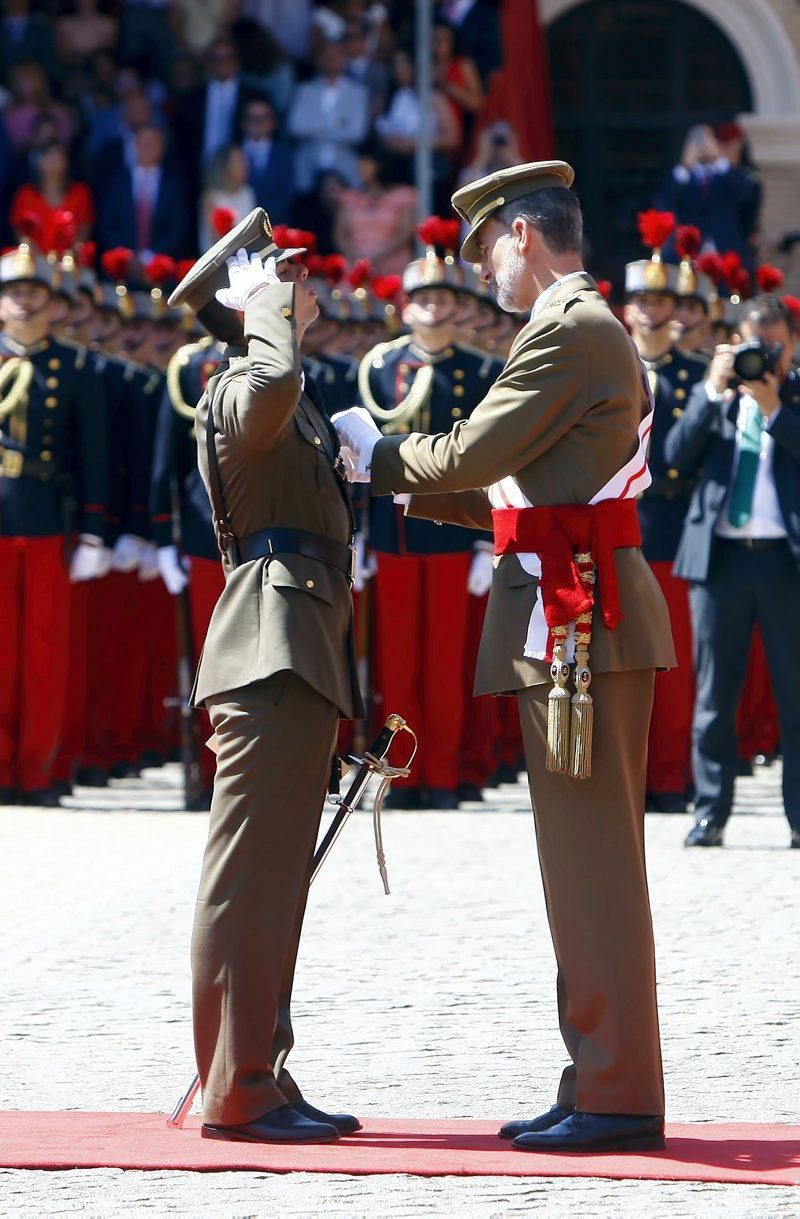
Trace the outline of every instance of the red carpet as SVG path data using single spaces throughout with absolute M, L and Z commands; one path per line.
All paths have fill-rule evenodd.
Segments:
M 250 1170 L 280 1173 L 306 1171 L 364 1175 L 393 1173 L 427 1176 L 562 1176 L 756 1183 L 783 1185 L 800 1185 L 800 1126 L 755 1124 L 677 1124 L 669 1126 L 667 1150 L 645 1155 L 539 1155 L 517 1152 L 496 1138 L 497 1121 L 455 1120 L 367 1119 L 362 1133 L 335 1144 L 288 1148 L 200 1140 L 198 1118 L 190 1117 L 183 1132 L 168 1128 L 163 1114 L 5 1111 L 0 1114 L 0 1167 L 36 1169 L 101 1168 L 210 1171 Z

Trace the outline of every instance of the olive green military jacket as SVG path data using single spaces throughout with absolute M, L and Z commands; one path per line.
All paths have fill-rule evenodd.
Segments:
M 640 363 L 629 336 L 614 316 L 588 275 L 561 283 L 516 338 L 502 373 L 468 420 L 458 422 L 448 435 L 386 437 L 377 442 L 372 457 L 372 490 L 377 494 L 412 492 L 410 514 L 485 529 L 493 528 L 488 488 L 510 474 L 533 505 L 586 504 L 635 455 L 638 427 L 647 408 Z M 667 607 L 657 583 L 639 548 L 614 551 L 623 621 L 610 632 L 595 609 L 591 655 L 593 673 L 674 666 L 675 660 Z M 524 570 L 516 554 L 497 557 L 476 671 L 475 694 L 513 691 L 550 680 L 548 664 L 524 657 L 524 641 L 536 597 L 537 579 Z
M 308 531 L 345 544 L 353 533 L 348 491 L 335 467 L 339 443 L 323 412 L 304 387 L 294 325 L 292 284 L 275 284 L 259 292 L 245 310 L 246 355 L 229 349 L 197 406 L 195 421 L 199 466 L 207 491 L 209 487 L 206 429 L 209 412 L 213 412 L 217 455 L 226 510 L 237 538 L 272 527 Z M 191 699 L 195 704 L 286 670 L 294 672 L 335 705 L 346 718 L 363 714 L 355 669 L 352 639 L 352 598 L 345 574 L 313 558 L 280 553 L 246 562 L 235 568 L 223 557 L 226 584 L 212 616 Z

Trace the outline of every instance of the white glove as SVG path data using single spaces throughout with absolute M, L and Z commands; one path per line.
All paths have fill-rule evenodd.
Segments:
M 493 548 L 489 542 L 477 542 L 474 548 L 472 561 L 468 577 L 467 590 L 470 595 L 483 598 L 490 590 L 493 576 Z
M 376 573 L 378 569 L 377 559 L 373 551 L 367 557 L 364 534 L 357 533 L 354 540 L 355 552 L 355 574 L 353 586 L 353 591 L 360 593 L 363 589 L 367 580 L 371 579 Z
M 182 592 L 188 583 L 188 577 L 189 563 L 187 559 L 180 559 L 176 545 L 158 547 L 157 556 L 158 569 L 169 593 L 174 596 Z
M 142 549 L 145 545 L 144 540 L 135 535 L 121 534 L 113 547 L 111 562 L 112 569 L 119 572 L 130 572 L 135 570 L 139 565 Z
M 331 417 L 332 422 L 339 436 L 341 444 L 345 450 L 349 450 L 355 463 L 354 475 L 369 475 L 372 455 L 375 445 L 381 434 L 369 412 L 363 407 L 352 407 Z M 351 474 L 346 475 L 351 482 L 356 480 Z
M 246 250 L 240 248 L 235 255 L 226 260 L 229 278 L 229 287 L 220 289 L 215 294 L 217 301 L 225 307 L 235 310 L 242 311 L 250 298 L 265 286 L 280 282 L 275 257 L 269 257 L 263 263 L 261 256 L 255 253 L 248 257 Z
M 155 579 L 159 576 L 158 550 L 154 544 L 146 541 L 142 546 L 140 553 L 139 569 L 138 576 L 140 582 L 149 582 Z
M 110 552 L 103 544 L 101 538 L 90 534 L 81 534 L 76 548 L 71 559 L 69 575 L 70 581 L 75 583 L 97 578 L 106 574 L 110 566 L 109 562 Z
M 371 481 L 369 473 L 359 471 L 358 455 L 351 450 L 348 446 L 340 445 L 339 455 L 343 464 L 346 481 L 353 483 L 368 483 Z

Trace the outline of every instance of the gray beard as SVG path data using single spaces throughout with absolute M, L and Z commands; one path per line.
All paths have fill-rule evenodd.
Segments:
M 509 241 L 505 246 L 502 253 L 500 270 L 495 277 L 497 302 L 502 310 L 511 313 L 519 312 L 518 295 L 526 270 L 526 266 L 524 261 Z

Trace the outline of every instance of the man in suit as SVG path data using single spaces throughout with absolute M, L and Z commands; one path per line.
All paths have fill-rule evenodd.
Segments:
M 226 582 L 212 616 L 194 690 L 194 705 L 207 708 L 216 735 L 217 767 L 192 945 L 195 1043 L 203 1096 L 204 1137 L 249 1141 L 313 1142 L 333 1140 L 360 1127 L 353 1116 L 327 1114 L 308 1105 L 284 1065 L 293 1041 L 290 1006 L 294 968 L 307 897 L 311 861 L 334 750 L 339 718 L 363 714 L 353 661 L 351 581 L 353 521 L 348 492 L 340 473 L 338 441 L 312 386 L 301 374 L 300 350 L 303 334 L 317 316 L 316 292 L 307 284 L 307 268 L 289 261 L 296 250 L 279 250 L 264 210 L 257 209 L 203 256 L 171 297 L 172 305 L 187 301 L 210 330 L 229 344 L 196 409 L 195 424 L 200 470 L 212 504 Z
M 345 52 L 339 43 L 326 42 L 320 51 L 318 76 L 298 86 L 289 117 L 289 133 L 297 141 L 296 160 L 297 189 L 301 193 L 310 191 L 318 174 L 326 169 L 335 169 L 354 187 L 359 185 L 356 148 L 367 135 L 370 118 L 369 92 L 365 86 L 345 75 Z
M 690 598 L 695 644 L 697 690 L 693 726 L 693 764 L 696 790 L 695 823 L 686 840 L 687 846 L 720 846 L 731 810 L 738 763 L 735 712 L 744 681 L 754 623 L 759 624 L 777 701 L 784 761 L 783 782 L 784 809 L 791 828 L 790 845 L 800 849 L 800 654 L 791 635 L 800 610 L 800 377 L 791 362 L 795 334 L 790 312 L 778 297 L 763 294 L 745 304 L 740 327 L 744 339 L 757 339 L 778 349 L 774 370 L 757 380 L 739 382 L 734 376 L 734 348 L 720 344 L 703 382 L 696 386 L 683 413 L 664 440 L 667 460 L 684 474 L 700 474 L 675 561 L 675 574 L 691 582 Z
M 242 147 L 249 167 L 249 184 L 253 189 L 257 205 L 264 207 L 268 201 L 271 220 L 276 224 L 288 223 L 290 209 L 295 193 L 293 156 L 291 148 L 276 136 L 276 119 L 272 104 L 266 98 L 254 98 L 246 102 L 243 109 L 242 130 Z
M 120 247 L 134 249 L 142 266 L 150 260 L 154 251 L 177 258 L 186 256 L 191 239 L 187 222 L 188 202 L 184 182 L 178 169 L 166 156 L 165 134 L 155 126 L 143 126 L 135 134 L 133 164 L 121 165 L 107 183 L 101 197 L 97 228 L 98 245 L 105 250 Z
M 558 996 L 561 1030 L 572 1061 L 563 1073 L 556 1104 L 546 1115 L 505 1126 L 500 1135 L 524 1150 L 652 1149 L 663 1146 L 663 1086 L 656 1002 L 654 953 L 644 857 L 644 804 L 648 727 L 656 668 L 675 664 L 666 605 L 643 555 L 634 496 L 648 481 L 644 449 L 652 412 L 642 366 L 630 339 L 581 265 L 581 213 L 567 163 L 552 161 L 505 169 L 458 190 L 452 203 L 471 227 L 461 253 L 467 261 L 480 263 L 504 310 L 533 313 L 514 343 L 504 369 L 481 403 L 446 435 L 378 437 L 356 410 L 334 421 L 358 473 L 370 471 L 374 494 L 413 493 L 409 513 L 495 531 L 495 568 L 478 663 L 476 693 L 517 692 L 550 926 L 559 969 Z M 591 679 L 595 737 L 590 747 L 585 689 Z M 570 702 L 571 624 L 575 623 L 575 692 Z M 592 614 L 595 586 L 600 604 Z

